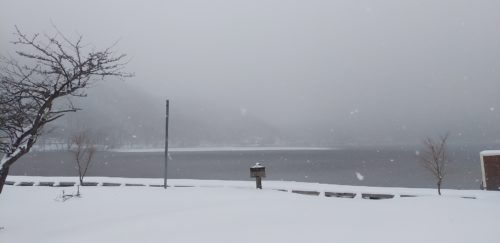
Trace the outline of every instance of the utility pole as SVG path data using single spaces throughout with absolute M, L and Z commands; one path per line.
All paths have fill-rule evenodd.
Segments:
M 167 174 L 168 156 L 168 132 L 169 114 L 169 101 L 167 98 L 166 103 L 166 114 L 165 133 L 165 149 L 164 153 L 165 160 L 164 173 L 164 187 L 166 190 L 167 186 Z

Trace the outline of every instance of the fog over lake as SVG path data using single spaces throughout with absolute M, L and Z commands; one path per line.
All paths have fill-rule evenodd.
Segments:
M 194 1 L 33 1 L 5 0 L 0 3 L 0 50 L 3 55 L 14 54 L 15 49 L 10 43 L 15 24 L 26 33 L 54 33 L 53 24 L 72 40 L 82 33 L 90 48 L 110 46 L 119 41 L 114 50 L 130 55 L 127 70 L 135 73 L 135 77 L 122 81 L 97 82 L 86 99 L 74 101 L 86 110 L 77 114 L 68 114 L 47 137 L 64 137 L 71 131 L 89 129 L 104 135 L 102 139 L 116 140 L 114 146 L 162 147 L 164 99 L 171 99 L 171 139 L 174 146 L 211 146 L 223 145 L 340 146 L 386 144 L 418 144 L 426 137 L 450 132 L 450 143 L 498 145 L 500 132 L 500 72 L 500 2 L 496 1 L 337 1 L 284 1 L 272 0 L 242 1 L 238 0 Z

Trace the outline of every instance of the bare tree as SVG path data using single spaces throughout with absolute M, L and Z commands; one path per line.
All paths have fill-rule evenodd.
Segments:
M 72 140 L 72 144 L 71 151 L 73 152 L 77 166 L 79 177 L 80 185 L 84 184 L 83 180 L 86 175 L 88 170 L 90 167 L 92 160 L 97 149 L 88 132 L 83 131 L 73 136 Z
M 117 77 L 130 77 L 131 74 L 123 72 L 125 54 L 115 55 L 110 47 L 102 50 L 87 50 L 89 46 L 82 43 L 82 35 L 73 41 L 64 36 L 57 30 L 55 35 L 40 34 L 28 35 L 23 33 L 16 27 L 14 44 L 18 49 L 16 57 L 2 58 L 0 70 L 0 152 L 3 156 L 0 161 L 0 194 L 2 190 L 10 168 L 20 157 L 29 152 L 32 147 L 43 132 L 45 125 L 59 118 L 69 112 L 74 112 L 78 110 L 69 100 L 61 98 L 76 96 L 85 97 L 85 90 L 92 82 L 112 76 Z
M 437 182 L 438 195 L 441 195 L 441 188 L 443 180 L 446 174 L 445 168 L 448 161 L 447 151 L 446 146 L 447 141 L 449 137 L 449 133 L 443 136 L 440 136 L 438 140 L 434 140 L 428 137 L 423 141 L 423 151 L 421 152 L 419 157 L 420 161 L 425 168 L 432 173 Z

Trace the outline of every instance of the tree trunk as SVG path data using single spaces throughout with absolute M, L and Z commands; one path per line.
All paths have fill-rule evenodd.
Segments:
M 438 193 L 441 197 L 441 185 L 442 181 L 440 180 L 439 179 L 437 185 L 438 189 Z
M 1 169 L 0 170 L 0 195 L 2 191 L 6 181 L 9 170 L 9 167 L 5 167 Z

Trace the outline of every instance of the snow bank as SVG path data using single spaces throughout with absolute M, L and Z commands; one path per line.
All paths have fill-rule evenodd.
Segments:
M 172 187 L 167 189 L 152 187 L 81 187 L 83 197 L 61 202 L 54 200 L 64 190 L 68 193 L 75 191 L 75 187 L 65 188 L 34 186 L 28 187 L 6 186 L 0 198 L 0 226 L 5 227 L 0 232 L 0 242 L 52 242 L 118 242 L 122 243 L 135 242 L 354 242 L 497 242 L 496 226 L 500 217 L 500 196 L 498 192 L 443 190 L 445 197 L 433 196 L 436 192 L 425 189 L 353 187 L 307 183 L 264 181 L 264 190 L 256 190 L 252 181 L 226 181 L 170 180 L 171 185 L 198 185 L 194 187 Z M 422 193 L 430 196 L 373 200 L 334 198 L 319 196 L 309 196 L 270 190 L 275 187 L 291 189 L 361 191 L 396 193 Z M 160 179 L 91 178 L 87 181 L 110 181 L 160 184 Z M 49 181 L 57 178 L 8 177 L 17 181 L 32 180 Z M 473 194 L 478 199 L 463 199 L 453 195 Z M 73 178 L 58 178 L 68 182 Z

